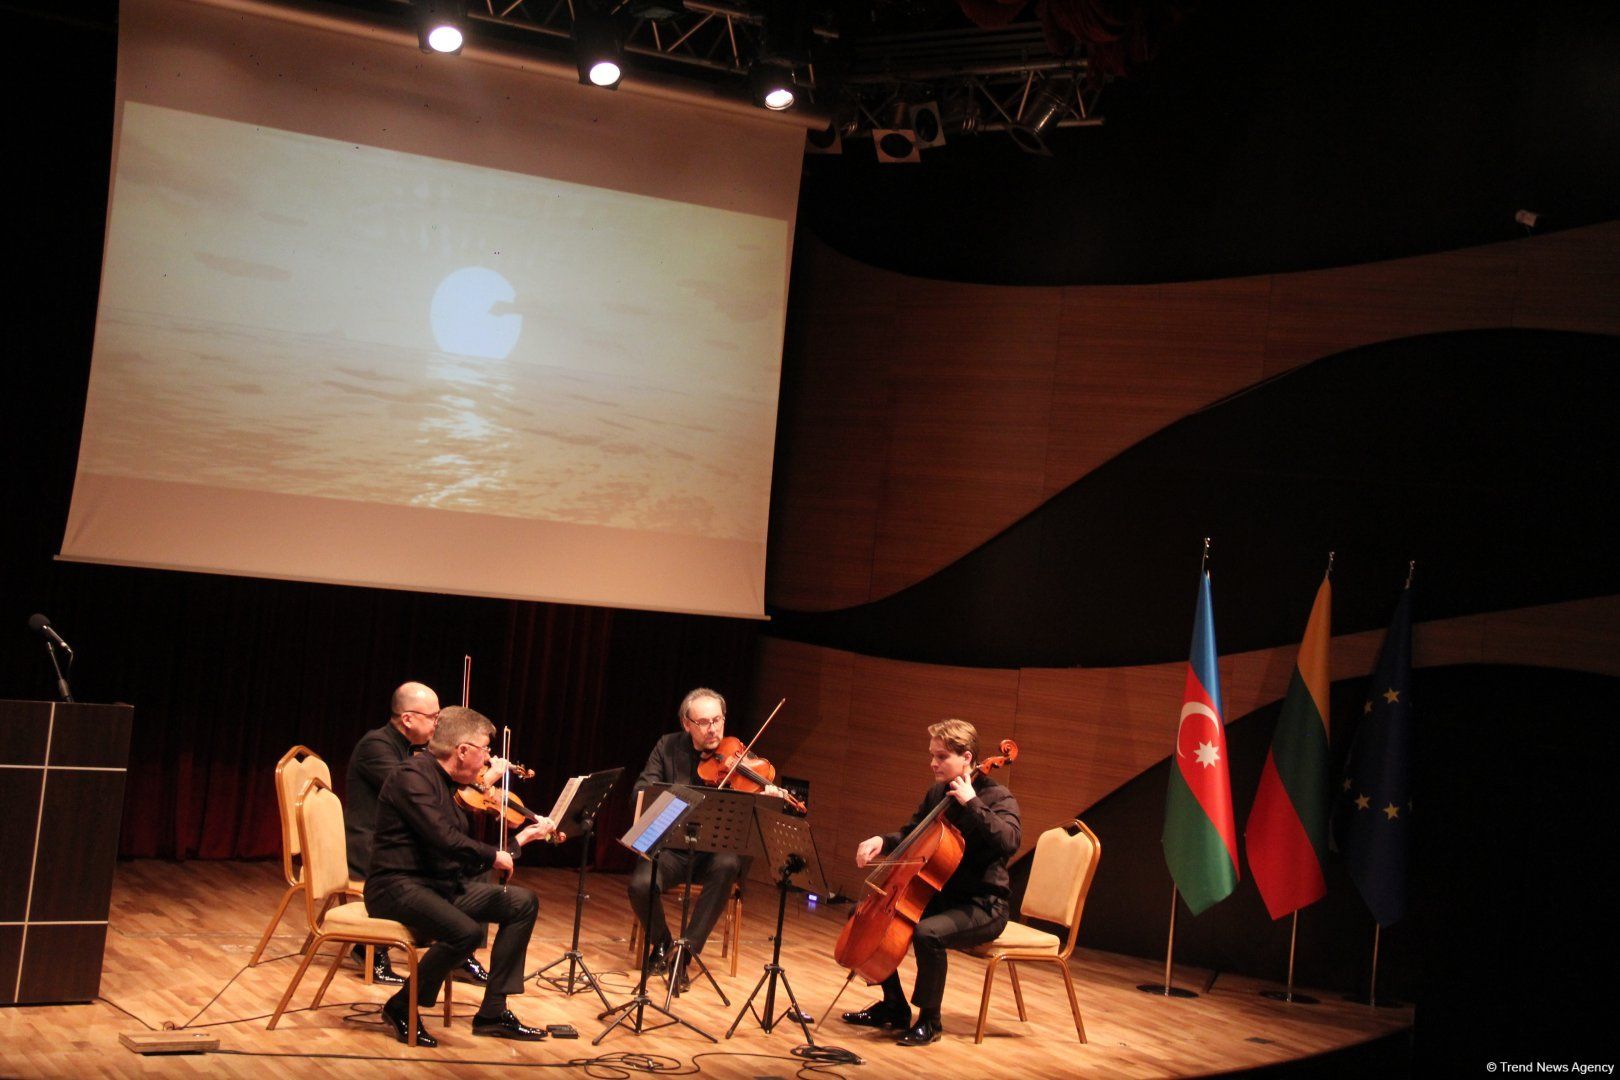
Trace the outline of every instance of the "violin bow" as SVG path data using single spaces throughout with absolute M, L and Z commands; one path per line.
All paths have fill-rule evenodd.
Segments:
M 507 842 L 507 825 L 505 810 L 510 804 L 510 770 L 503 770 L 501 782 L 501 811 L 499 815 L 499 848 L 505 851 Z M 509 760 L 511 733 L 509 726 L 502 725 L 501 754 L 503 760 Z M 502 881 L 502 891 L 506 891 L 507 881 Z
M 472 661 L 470 654 L 464 654 L 462 679 L 461 706 L 465 708 L 469 707 L 470 695 L 470 676 Z
M 785 696 L 772 711 L 768 717 L 745 747 L 732 766 L 721 779 L 717 786 L 723 788 L 748 755 L 753 745 L 764 732 L 774 718 L 785 704 Z

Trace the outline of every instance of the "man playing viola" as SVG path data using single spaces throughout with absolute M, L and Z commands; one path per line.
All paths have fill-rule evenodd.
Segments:
M 920 1010 L 915 1026 L 896 971 L 882 983 L 883 1000 L 859 1011 L 843 1013 L 842 1020 L 853 1025 L 901 1029 L 900 1046 L 926 1045 L 941 1038 L 941 1010 L 948 964 L 947 948 L 975 945 L 995 939 L 1007 924 L 1009 913 L 1008 859 L 1018 850 L 1021 836 L 1020 808 L 1010 791 L 987 776 L 973 778 L 970 772 L 979 759 L 978 736 L 973 724 L 952 718 L 928 727 L 931 768 L 935 779 L 909 823 L 897 832 L 868 838 L 857 847 L 855 863 L 864 868 L 895 849 L 943 798 L 952 800 L 943 816 L 961 832 L 965 852 L 959 866 L 925 909 L 913 935 L 917 973 L 911 1000 Z
M 507 996 L 523 993 L 523 963 L 538 907 L 536 895 L 525 887 L 471 880 L 494 867 L 509 876 L 515 866 L 511 853 L 471 838 L 466 814 L 454 801 L 455 790 L 476 780 L 488 764 L 494 727 L 482 714 L 465 707 L 443 708 L 425 754 L 415 755 L 390 773 L 381 790 L 364 901 L 370 915 L 403 923 L 420 937 L 433 941 L 418 967 L 418 1006 L 425 1010 L 433 1005 L 445 978 L 483 942 L 486 922 L 498 924 L 483 1001 L 472 1022 L 473 1035 L 529 1040 L 545 1038 L 547 1031 L 522 1024 L 506 1007 Z M 384 1003 L 382 1017 L 402 1042 L 408 1038 L 408 986 Z M 514 836 L 518 847 L 551 835 L 555 824 L 543 817 Z M 419 1046 L 436 1046 L 418 1021 L 417 1041 Z
M 659 890 L 658 882 L 684 882 L 689 857 L 692 861 L 692 881 L 703 889 L 692 910 L 687 936 L 694 952 L 701 952 L 741 872 L 742 859 L 734 855 L 704 852 L 691 855 L 666 847 L 656 857 L 656 881 L 653 862 L 639 859 L 628 883 L 631 906 L 638 921 L 645 918 L 649 893 Z M 725 699 L 717 691 L 700 687 L 689 692 L 680 704 L 678 714 L 682 730 L 660 737 L 634 787 L 637 797 L 650 783 L 699 785 L 698 765 L 716 752 L 725 734 Z M 653 948 L 653 968 L 660 971 L 672 942 L 661 903 L 653 901 L 651 926 L 644 927 Z M 781 797 L 781 789 L 766 784 L 764 794 Z M 685 973 L 677 971 L 672 977 L 678 984 Z

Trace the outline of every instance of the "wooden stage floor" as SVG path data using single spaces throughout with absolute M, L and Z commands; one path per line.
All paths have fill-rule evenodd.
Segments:
M 566 996 L 532 982 L 511 1007 L 526 1023 L 573 1023 L 582 1038 L 522 1044 L 471 1036 L 469 1024 L 480 990 L 458 983 L 454 1025 L 446 1031 L 437 1012 L 426 1021 L 440 1047 L 413 1051 L 383 1032 L 372 1012 L 390 990 L 364 985 L 350 967 L 339 973 L 319 1010 L 307 1010 L 321 973 L 314 965 L 277 1030 L 266 1031 L 266 1019 L 290 979 L 306 924 L 296 901 L 260 965 L 242 973 L 211 1005 L 210 1000 L 245 966 L 282 889 L 279 862 L 120 863 L 114 890 L 101 1001 L 86 1005 L 0 1008 L 0 1077 L 77 1077 L 161 1074 L 231 1076 L 375 1076 L 379 1060 L 405 1078 L 419 1073 L 397 1063 L 434 1063 L 433 1074 L 492 1075 L 498 1069 L 545 1067 L 570 1075 L 612 1077 L 658 1070 L 734 1078 L 793 1076 L 804 1063 L 788 1055 L 803 1040 L 796 1025 L 784 1022 L 769 1036 L 747 1018 L 730 1041 L 722 1037 L 769 959 L 776 894 L 758 883 L 749 885 L 738 976 L 729 976 L 716 931 L 707 957 L 732 1003 L 724 1008 L 707 984 L 676 1000 L 676 1012 L 722 1039 L 717 1046 L 680 1027 L 638 1036 L 619 1030 L 594 1049 L 589 1041 L 602 1029 L 595 995 Z M 946 1039 L 927 1048 L 900 1048 L 889 1037 L 829 1020 L 816 1033 L 817 1042 L 852 1049 L 866 1064 L 827 1067 L 823 1075 L 886 1077 L 923 1072 L 960 1078 L 1098 1075 L 1132 1077 L 1200 1075 L 1288 1061 L 1365 1041 L 1411 1025 L 1411 1010 L 1368 1010 L 1323 992 L 1316 1007 L 1291 1006 L 1258 996 L 1269 984 L 1223 974 L 1211 993 L 1189 1001 L 1140 994 L 1135 985 L 1156 980 L 1162 969 L 1153 962 L 1081 949 L 1071 963 L 1090 1043 L 1078 1044 L 1059 979 L 1037 967 L 1022 978 L 1030 1021 L 1018 1021 L 1004 973 L 999 974 L 985 1043 L 971 1042 L 983 975 L 983 962 L 954 953 L 944 1011 Z M 830 957 L 848 907 L 810 911 L 801 896 L 790 897 L 783 964 L 805 1009 L 819 1017 L 845 979 Z M 629 917 L 624 875 L 592 875 L 580 948 L 616 1003 L 627 995 L 626 952 Z M 559 870 L 519 870 L 519 880 L 541 895 L 541 917 L 529 949 L 529 971 L 562 953 L 571 929 L 575 874 Z M 188 1023 L 219 1038 L 221 1053 L 142 1058 L 121 1046 L 119 1034 Z M 651 1055 L 663 1068 L 584 1068 L 585 1060 L 602 1055 Z M 874 993 L 857 982 L 839 1000 L 839 1011 L 873 1001 Z M 1207 973 L 1181 968 L 1177 982 L 1196 987 Z M 910 960 L 901 969 L 909 991 Z

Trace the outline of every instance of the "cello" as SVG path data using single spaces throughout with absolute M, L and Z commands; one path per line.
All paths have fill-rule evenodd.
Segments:
M 951 877 L 965 854 L 962 833 L 942 815 L 952 798 L 948 791 L 906 838 L 873 871 L 864 882 L 872 891 L 859 902 L 835 944 L 834 957 L 838 964 L 872 984 L 880 983 L 894 973 L 910 948 L 916 926 L 929 902 Z M 1019 748 L 1011 739 L 1000 742 L 1001 755 L 976 763 L 968 774 L 970 780 L 1016 760 Z

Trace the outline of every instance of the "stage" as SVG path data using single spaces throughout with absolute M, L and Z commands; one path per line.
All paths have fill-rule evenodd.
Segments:
M 637 1036 L 620 1028 L 596 1048 L 590 1042 L 602 1028 L 594 994 L 565 995 L 532 981 L 510 1006 L 528 1024 L 572 1023 L 581 1038 L 524 1044 L 472 1036 L 469 1022 L 482 990 L 457 983 L 454 1024 L 446 1031 L 439 1012 L 423 1013 L 439 1048 L 413 1051 L 383 1032 L 373 1011 L 392 990 L 364 984 L 350 965 L 338 974 L 318 1011 L 306 1009 L 320 982 L 321 965 L 313 965 L 277 1030 L 266 1031 L 267 1018 L 291 977 L 306 925 L 297 900 L 258 966 L 242 972 L 283 888 L 276 862 L 121 862 L 114 887 L 101 1000 L 89 1005 L 0 1008 L 0 1076 L 65 1077 L 163 1074 L 373 1076 L 379 1061 L 429 1063 L 454 1075 L 485 1075 L 499 1068 L 545 1066 L 585 1075 L 586 1060 L 604 1055 L 646 1055 L 652 1062 L 591 1071 L 600 1076 L 698 1069 L 715 1077 L 791 1076 L 807 1063 L 789 1056 L 803 1040 L 797 1026 L 784 1020 L 769 1036 L 748 1016 L 730 1041 L 723 1036 L 769 959 L 776 897 L 767 887 L 751 882 L 745 903 L 739 973 L 731 977 L 717 930 L 705 955 L 732 1004 L 725 1008 L 705 982 L 675 1001 L 675 1012 L 721 1039 L 717 1046 L 680 1027 Z M 958 1077 L 1100 1075 L 1137 1077 L 1198 1075 L 1276 1064 L 1355 1045 L 1411 1026 L 1411 1009 L 1370 1009 L 1322 992 L 1319 1006 L 1286 1005 L 1258 995 L 1272 985 L 1222 974 L 1210 992 L 1192 1000 L 1163 999 L 1134 989 L 1162 975 L 1159 963 L 1080 948 L 1071 963 L 1089 1042 L 1079 1045 L 1059 979 L 1033 966 L 1021 978 L 1030 1020 L 1019 1022 L 1005 972 L 999 974 L 984 1044 L 972 1043 L 984 967 L 978 960 L 953 953 L 944 1011 L 945 1039 L 929 1048 L 900 1048 L 887 1035 L 846 1026 L 833 1017 L 814 1032 L 818 1044 L 846 1047 L 866 1063 L 828 1067 L 828 1075 L 888 1077 L 921 1070 Z M 848 906 L 809 908 L 800 893 L 790 898 L 782 963 L 805 1010 L 818 1019 L 845 979 L 830 957 Z M 630 990 L 626 952 L 630 921 L 623 875 L 592 875 L 580 947 L 616 1005 Z M 566 950 L 576 886 L 571 871 L 519 869 L 518 879 L 541 896 L 540 919 L 528 953 L 531 971 Z M 119 1036 L 172 1025 L 218 1036 L 218 1053 L 144 1058 L 121 1046 Z M 838 1001 L 839 1012 L 875 1000 L 874 992 L 856 983 Z M 1177 984 L 1200 990 L 1209 972 L 1178 968 Z M 901 969 L 909 990 L 911 961 Z

